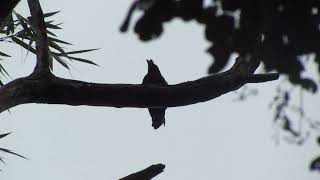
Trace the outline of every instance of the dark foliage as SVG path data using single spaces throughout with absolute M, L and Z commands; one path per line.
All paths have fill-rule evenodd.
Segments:
M 319 171 L 320 173 L 320 156 L 316 158 L 311 162 L 310 166 L 310 170 L 315 171 Z M 320 137 L 318 137 L 317 140 L 318 145 L 320 146 Z
M 2 23 L 7 17 L 18 3 L 21 0 L 1 0 L 0 5 L 0 26 Z
M 313 92 L 317 92 L 317 85 L 314 79 L 302 78 L 301 73 L 306 69 L 298 56 L 313 53 L 316 55 L 315 61 L 318 65 L 318 69 L 320 72 L 320 35 L 319 31 L 320 15 L 320 1 L 316 0 L 295 1 L 285 0 L 212 0 L 211 5 L 205 6 L 203 0 L 141 0 L 133 2 L 144 8 L 136 8 L 144 11 L 143 15 L 137 20 L 134 30 L 142 41 L 148 41 L 159 37 L 163 31 L 163 23 L 175 18 L 180 18 L 186 21 L 195 20 L 205 26 L 205 38 L 212 43 L 207 52 L 213 56 L 214 62 L 209 69 L 209 73 L 214 73 L 222 70 L 228 62 L 231 53 L 236 52 L 240 54 L 249 53 L 258 53 L 265 66 L 266 71 L 276 70 L 288 76 L 291 83 L 299 85 L 304 88 Z M 257 40 L 262 37 L 261 47 L 257 48 Z M 240 12 L 238 18 L 234 12 Z M 126 27 L 130 18 L 128 15 Z M 148 6 L 142 6 L 144 4 L 148 4 Z

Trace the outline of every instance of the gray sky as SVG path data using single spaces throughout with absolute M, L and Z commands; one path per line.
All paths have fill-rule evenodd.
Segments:
M 271 137 L 276 133 L 272 121 L 272 113 L 267 106 L 274 94 L 274 88 L 280 81 L 262 84 L 250 84 L 248 88 L 259 88 L 259 95 L 244 102 L 234 102 L 235 93 L 230 93 L 211 101 L 195 105 L 168 109 L 166 115 L 167 125 L 154 132 L 147 109 L 120 109 L 104 107 L 74 107 L 62 105 L 21 105 L 11 109 L 11 115 L 7 112 L 0 114 L 1 127 L 0 133 L 13 132 L 13 134 L 1 140 L 0 146 L 12 149 L 31 159 L 27 160 L 4 154 L 6 165 L 1 165 L 0 179 L 7 180 L 27 179 L 38 180 L 63 180 L 114 179 L 122 177 L 156 163 L 166 163 L 166 171 L 154 179 L 169 180 L 177 179 L 192 180 L 196 179 L 207 180 L 217 179 L 222 180 L 244 179 L 251 180 L 281 180 L 285 179 L 298 180 L 319 180 L 319 174 L 307 171 L 310 161 L 319 154 L 319 148 L 314 141 L 314 135 L 302 146 L 289 145 L 282 140 L 278 146 Z M 63 30 L 57 31 L 59 37 L 74 44 L 69 50 L 93 48 L 102 48 L 98 51 L 86 54 L 80 57 L 89 58 L 101 66 L 97 67 L 79 63 L 71 63 L 74 67 L 70 72 L 56 64 L 54 73 L 62 77 L 102 83 L 140 83 L 147 71 L 146 59 L 153 58 L 168 82 L 172 84 L 199 78 L 206 75 L 206 70 L 212 59 L 203 51 L 210 45 L 203 39 L 203 28 L 194 22 L 184 24 L 179 19 L 165 25 L 165 34 L 158 40 L 146 43 L 140 42 L 132 32 L 125 34 L 119 33 L 118 28 L 124 17 L 131 1 L 127 0 L 114 1 L 110 4 L 103 0 L 85 1 L 41 0 L 44 11 L 63 10 L 54 19 L 58 22 L 63 22 Z M 30 54 L 25 62 L 24 59 L 26 52 L 16 46 L 10 47 L 0 44 L 0 48 L 15 57 L 3 63 L 13 78 L 29 75 L 35 63 L 35 56 Z M 320 115 L 318 111 L 320 97 L 305 94 L 305 108 L 313 119 L 319 119 Z M 16 11 L 25 14 L 29 14 L 25 0 L 18 7 Z M 181 63 L 185 64 L 177 68 Z

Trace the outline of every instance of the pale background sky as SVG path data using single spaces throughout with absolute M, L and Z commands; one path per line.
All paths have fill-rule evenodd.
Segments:
M 290 145 L 282 140 L 278 146 L 271 137 L 275 132 L 272 122 L 273 113 L 267 107 L 274 94 L 274 88 L 280 81 L 261 84 L 250 84 L 249 88 L 259 88 L 259 95 L 244 102 L 234 102 L 235 93 L 230 93 L 211 101 L 195 105 L 168 109 L 166 116 L 167 124 L 155 132 L 151 126 L 151 120 L 146 109 L 136 109 L 132 108 L 120 109 L 105 107 L 74 107 L 62 105 L 39 105 L 33 104 L 21 105 L 11 109 L 11 116 L 8 112 L 0 113 L 1 133 L 13 132 L 13 134 L 0 141 L 0 146 L 11 149 L 30 158 L 30 161 L 6 154 L 0 154 L 5 157 L 6 164 L 0 166 L 3 171 L 0 175 L 0 180 L 16 180 L 20 179 L 41 180 L 86 180 L 117 179 L 157 163 L 166 163 L 165 171 L 154 179 L 167 180 L 210 180 L 214 179 L 225 180 L 245 179 L 250 180 L 281 180 L 285 179 L 296 180 L 318 180 L 320 174 L 308 171 L 310 161 L 319 154 L 319 148 L 314 141 L 314 135 L 302 146 Z M 55 65 L 55 74 L 62 77 L 102 83 L 140 83 L 147 71 L 146 59 L 153 58 L 160 68 L 167 81 L 172 84 L 199 78 L 206 75 L 206 70 L 212 59 L 203 51 L 210 45 L 203 39 L 203 28 L 194 22 L 184 24 L 179 19 L 165 25 L 165 34 L 158 40 L 147 43 L 140 42 L 132 32 L 125 34 L 119 33 L 118 28 L 126 14 L 131 0 L 107 1 L 98 0 L 86 1 L 76 1 L 49 0 L 41 2 L 44 11 L 63 10 L 54 18 L 58 22 L 63 22 L 63 30 L 57 31 L 58 37 L 74 44 L 70 50 L 93 48 L 102 48 L 98 51 L 86 54 L 80 57 L 89 58 L 100 65 L 99 67 L 78 63 L 72 63 L 73 67 L 70 73 L 59 65 Z M 0 43 L 0 49 L 14 56 L 3 63 L 13 78 L 25 76 L 31 72 L 35 63 L 35 56 L 30 54 L 24 63 L 25 51 L 15 46 L 9 47 Z M 305 107 L 312 119 L 320 119 L 318 109 L 320 100 L 319 96 L 309 96 L 305 94 Z M 28 15 L 27 4 L 24 0 L 15 11 Z

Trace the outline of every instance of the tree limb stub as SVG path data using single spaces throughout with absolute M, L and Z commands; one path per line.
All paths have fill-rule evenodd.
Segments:
M 32 103 L 49 104 L 63 104 L 76 106 L 81 105 L 97 106 L 118 107 L 118 108 L 125 107 L 143 108 L 152 107 L 172 107 L 183 106 L 208 101 L 231 91 L 238 89 L 245 84 L 253 82 L 257 83 L 275 80 L 280 76 L 277 74 L 261 74 L 255 75 L 250 72 L 243 72 L 249 70 L 248 67 L 253 64 L 249 62 L 244 63 L 238 60 L 230 70 L 222 73 L 210 75 L 193 81 L 189 81 L 178 84 L 162 86 L 133 84 L 104 84 L 92 83 L 61 78 L 53 76 L 30 76 L 14 80 L 0 88 L 0 112 L 20 104 Z

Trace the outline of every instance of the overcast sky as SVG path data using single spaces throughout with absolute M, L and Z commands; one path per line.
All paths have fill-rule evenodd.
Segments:
M 225 180 L 241 179 L 252 180 L 281 180 L 285 179 L 298 180 L 318 180 L 320 174 L 308 171 L 309 163 L 320 151 L 314 140 L 314 133 L 303 146 L 291 145 L 282 140 L 278 146 L 272 138 L 276 131 L 272 121 L 273 113 L 267 107 L 275 92 L 274 88 L 281 82 L 275 81 L 262 84 L 250 84 L 247 88 L 257 88 L 260 94 L 243 102 L 235 102 L 236 94 L 232 92 L 211 101 L 195 105 L 168 109 L 166 115 L 167 125 L 156 131 L 151 127 L 151 121 L 147 109 L 97 107 L 56 105 L 40 105 L 34 104 L 20 105 L 11 109 L 11 114 L 4 112 L 0 114 L 0 133 L 13 132 L 13 134 L 1 140 L 0 147 L 10 148 L 30 159 L 26 160 L 6 154 L 0 154 L 5 157 L 6 164 L 1 166 L 0 179 L 7 180 L 29 179 L 34 180 L 88 180 L 117 179 L 157 163 L 162 163 L 166 165 L 165 171 L 154 179 L 167 180 L 210 180 L 214 179 Z M 54 19 L 58 22 L 63 22 L 63 30 L 56 31 L 60 38 L 75 44 L 68 50 L 75 50 L 93 48 L 102 48 L 98 51 L 81 55 L 92 60 L 101 66 L 99 67 L 74 62 L 70 72 L 59 65 L 55 64 L 54 73 L 61 77 L 101 83 L 140 83 L 147 71 L 146 59 L 152 58 L 158 64 L 163 75 L 171 85 L 205 76 L 208 66 L 212 60 L 204 51 L 210 45 L 203 39 L 203 28 L 194 22 L 186 24 L 179 20 L 175 20 L 165 26 L 165 33 L 160 39 L 146 43 L 141 43 L 131 31 L 126 34 L 119 33 L 118 28 L 126 14 L 131 1 L 127 0 L 112 1 L 112 5 L 103 0 L 79 1 L 45 0 L 41 1 L 44 12 L 62 10 Z M 25 76 L 31 73 L 35 63 L 35 56 L 30 54 L 25 61 L 26 52 L 19 47 L 0 43 L 0 49 L 14 56 L 3 63 L 13 78 Z M 313 119 L 320 119 L 318 110 L 320 97 L 305 95 L 305 109 Z M 24 0 L 15 11 L 25 14 L 30 13 Z

